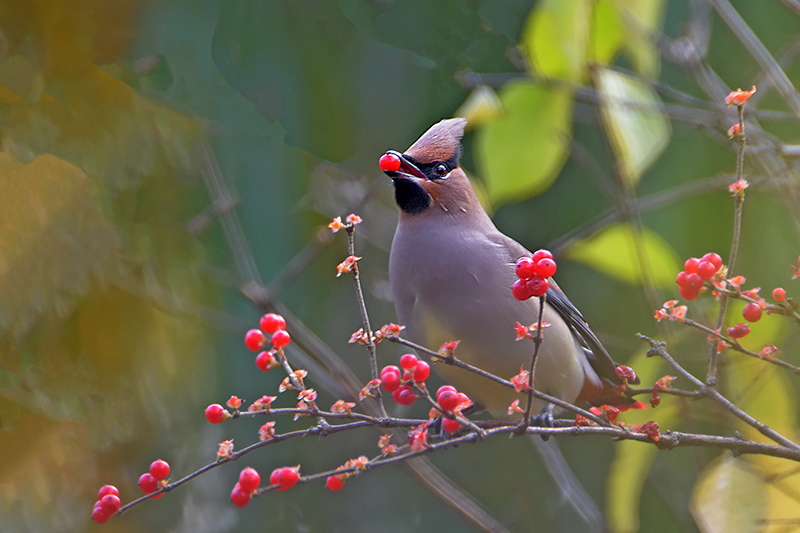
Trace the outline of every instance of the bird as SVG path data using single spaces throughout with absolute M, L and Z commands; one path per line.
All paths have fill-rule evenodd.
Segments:
M 529 325 L 539 320 L 539 297 L 519 302 L 512 294 L 511 287 L 516 279 L 515 264 L 520 257 L 532 255 L 525 247 L 498 229 L 482 206 L 470 181 L 460 164 L 466 119 L 452 118 L 437 122 L 404 152 L 389 150 L 381 158 L 380 167 L 392 181 L 399 216 L 389 258 L 389 278 L 397 316 L 411 342 L 433 349 L 450 340 L 460 341 L 454 355 L 460 360 L 508 380 L 530 366 L 533 349 L 532 342 L 517 342 L 514 327 L 518 323 Z M 594 402 L 614 403 L 615 388 L 623 382 L 616 373 L 617 365 L 579 312 L 555 282 L 550 278 L 542 320 L 551 325 L 544 331 L 534 370 L 534 389 L 571 403 Z M 517 398 L 524 407 L 526 399 L 512 389 L 452 365 L 438 364 L 433 367 L 450 384 L 467 394 L 474 403 L 498 418 L 508 417 L 510 404 Z M 534 398 L 533 409 L 541 412 L 540 420 L 552 422 L 553 404 Z

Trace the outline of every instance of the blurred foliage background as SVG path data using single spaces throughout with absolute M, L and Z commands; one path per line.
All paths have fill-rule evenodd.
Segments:
M 364 383 L 369 375 L 364 351 L 346 342 L 360 324 L 351 282 L 333 271 L 346 254 L 345 238 L 324 228 L 331 217 L 357 211 L 364 219 L 356 239 L 373 327 L 394 320 L 386 267 L 396 216 L 390 183 L 376 166 L 385 149 L 404 149 L 435 121 L 456 114 L 471 118 L 463 162 L 500 229 L 531 248 L 550 247 L 559 257 L 559 282 L 619 361 L 631 363 L 647 384 L 669 371 L 658 361 L 646 359 L 637 331 L 668 341 L 670 352 L 702 378 L 709 352 L 703 335 L 651 319 L 663 301 L 678 296 L 673 279 L 684 259 L 714 250 L 726 258 L 731 244 L 732 204 L 727 189 L 736 168 L 735 144 L 724 135 L 737 116 L 721 102 L 730 89 L 759 87 L 747 110 L 747 193 L 738 272 L 767 296 L 776 285 L 800 297 L 789 267 L 800 253 L 797 150 L 800 99 L 790 80 L 800 80 L 800 10 L 795 0 L 447 0 L 234 1 L 35 0 L 0 2 L 0 512 L 3 531 L 233 531 L 237 530 L 344 531 L 470 530 L 477 527 L 399 465 L 368 472 L 334 494 L 317 482 L 256 499 L 245 509 L 235 509 L 227 499 L 243 462 L 217 469 L 100 527 L 88 519 L 97 489 L 106 482 L 119 486 L 124 504 L 139 496 L 137 478 L 157 456 L 170 461 L 174 480 L 214 460 L 217 442 L 234 437 L 238 449 L 257 440 L 255 419 L 210 427 L 202 415 L 205 406 L 235 394 L 249 401 L 275 392 L 283 375 L 257 372 L 241 338 L 267 308 L 285 312 L 296 341 L 288 352 L 328 405 L 348 391 L 334 376 L 306 365 L 324 342 Z M 649 446 L 584 437 L 559 439 L 566 458 L 615 531 L 712 531 L 721 526 L 757 531 L 765 520 L 800 518 L 797 469 L 785 461 L 731 457 L 713 448 L 660 452 Z M 527 439 L 498 440 L 441 452 L 432 461 L 510 530 L 581 531 L 587 527 L 559 494 Z M 797 377 L 760 361 L 724 353 L 719 389 L 751 414 L 797 440 Z M 334 468 L 350 458 L 378 453 L 375 430 L 265 448 L 244 461 L 267 475 L 275 467 L 300 463 L 305 474 Z M 631 423 L 655 419 L 663 429 L 756 436 L 715 406 L 667 397 L 659 408 L 627 417 Z M 798 328 L 782 317 L 764 317 L 743 344 L 757 351 L 766 342 L 778 345 L 786 362 L 800 364 Z M 718 306 L 708 295 L 690 304 L 690 317 L 712 323 Z M 385 365 L 402 351 L 381 345 L 380 359 Z M 727 321 L 739 322 L 741 304 L 734 304 Z M 294 426 L 279 420 L 279 432 Z

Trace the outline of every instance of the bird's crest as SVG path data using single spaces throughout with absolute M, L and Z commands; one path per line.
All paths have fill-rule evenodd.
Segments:
M 435 124 L 420 137 L 405 153 L 421 163 L 429 163 L 435 161 L 458 161 L 461 153 L 461 145 L 460 141 L 463 136 L 467 120 L 463 118 L 444 119 Z

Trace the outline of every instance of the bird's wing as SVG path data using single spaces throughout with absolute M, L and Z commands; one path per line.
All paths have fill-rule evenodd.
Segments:
M 600 377 L 608 379 L 613 383 L 619 383 L 620 379 L 615 372 L 616 364 L 600 341 L 588 325 L 581 313 L 560 289 L 554 281 L 550 280 L 551 286 L 547 293 L 546 301 L 563 319 L 567 323 L 574 333 L 587 347 L 587 358 L 594 369 Z M 490 236 L 490 240 L 505 248 L 512 263 L 520 257 L 533 255 L 526 248 L 516 241 L 502 233 L 498 231 Z
M 620 380 L 615 371 L 616 364 L 600 341 L 588 325 L 586 321 L 579 311 L 557 286 L 550 288 L 547 292 L 547 303 L 553 307 L 585 344 L 593 356 L 589 358 L 591 364 L 600 377 L 606 378 L 616 383 Z

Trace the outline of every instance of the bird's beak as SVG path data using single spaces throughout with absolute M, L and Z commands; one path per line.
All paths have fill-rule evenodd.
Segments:
M 380 167 L 390 178 L 395 179 L 402 178 L 409 179 L 413 181 L 420 181 L 418 180 L 428 181 L 428 178 L 413 164 L 409 161 L 400 153 L 396 151 L 390 150 L 380 159 Z

